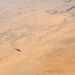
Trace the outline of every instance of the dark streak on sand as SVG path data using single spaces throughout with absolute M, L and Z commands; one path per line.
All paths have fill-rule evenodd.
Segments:
M 75 6 L 71 6 L 73 7 L 68 8 L 67 11 L 68 12 L 74 9 L 75 9 Z
M 18 51 L 21 52 L 21 50 L 17 48 L 14 49 Z
M 73 0 L 63 0 L 67 2 L 71 2 Z

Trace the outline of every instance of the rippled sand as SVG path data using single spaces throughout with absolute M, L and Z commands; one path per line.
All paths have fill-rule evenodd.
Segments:
M 0 0 L 0 75 L 75 75 L 75 0 Z

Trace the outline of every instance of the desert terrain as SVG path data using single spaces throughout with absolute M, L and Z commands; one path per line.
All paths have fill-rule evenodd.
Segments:
M 75 0 L 0 0 L 0 75 L 75 75 Z

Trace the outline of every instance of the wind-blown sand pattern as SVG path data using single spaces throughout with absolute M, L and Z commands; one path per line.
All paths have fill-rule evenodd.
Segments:
M 75 75 L 75 0 L 0 0 L 0 75 Z

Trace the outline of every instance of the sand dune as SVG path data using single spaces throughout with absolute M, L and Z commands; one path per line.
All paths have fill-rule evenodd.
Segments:
M 75 75 L 75 1 L 73 0 L 0 0 L 0 75 Z

